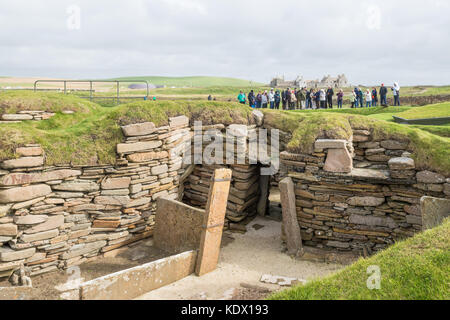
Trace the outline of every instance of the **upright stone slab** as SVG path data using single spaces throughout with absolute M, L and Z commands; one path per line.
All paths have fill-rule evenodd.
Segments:
M 422 229 L 425 230 L 433 228 L 441 224 L 444 219 L 450 215 L 450 199 L 445 199 L 423 196 L 420 200 L 420 204 L 422 219 Z
M 209 190 L 209 194 L 203 224 L 203 229 L 201 237 L 199 253 L 197 258 L 196 273 L 197 277 L 203 275 L 212 271 L 216 268 L 219 256 L 222 233 L 226 210 L 232 174 L 231 169 L 217 169 L 214 173 L 211 186 Z
M 296 204 L 295 200 L 294 184 L 291 178 L 287 177 L 280 181 L 279 185 L 281 198 L 283 227 L 286 237 L 287 248 L 289 253 L 287 254 L 297 256 L 302 255 L 303 252 L 301 235 L 296 212 Z
M 323 169 L 328 172 L 341 173 L 348 173 L 352 171 L 353 165 L 353 160 L 347 148 L 343 148 L 341 149 L 329 149 L 325 164 Z

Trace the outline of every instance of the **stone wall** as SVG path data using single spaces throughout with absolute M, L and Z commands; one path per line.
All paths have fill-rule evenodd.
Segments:
M 27 120 L 32 120 L 36 121 L 45 120 L 49 119 L 55 115 L 55 113 L 43 111 L 36 111 L 27 110 L 23 111 L 20 111 L 16 114 L 1 114 L 0 117 L 0 123 L 11 123 L 11 122 L 15 123 Z M 71 111 L 63 111 L 63 113 L 67 114 L 71 114 L 75 112 Z
M 123 142 L 117 145 L 117 160 L 115 165 L 81 166 L 45 166 L 45 154 L 38 144 L 16 149 L 17 159 L 6 160 L 0 163 L 0 276 L 7 276 L 22 263 L 27 273 L 34 275 L 78 264 L 100 255 L 108 255 L 111 251 L 152 235 L 156 202 L 159 197 L 178 199 L 180 178 L 186 170 L 182 168 L 182 158 L 178 153 L 190 136 L 189 119 L 184 116 L 169 119 L 169 125 L 157 128 L 150 122 L 121 127 L 126 138 Z
M 422 214 L 420 208 L 420 200 L 423 195 L 441 198 L 450 198 L 450 179 L 438 173 L 420 170 L 416 168 L 406 141 L 394 140 L 385 140 L 375 141 L 370 131 L 357 128 L 353 128 L 354 135 L 352 141 L 338 140 L 317 140 L 315 144 L 315 152 L 311 154 L 292 154 L 285 152 L 281 153 L 283 175 L 290 176 L 295 184 L 296 206 L 298 219 L 304 244 L 336 250 L 355 251 L 368 254 L 385 248 L 396 240 L 411 236 L 422 230 Z

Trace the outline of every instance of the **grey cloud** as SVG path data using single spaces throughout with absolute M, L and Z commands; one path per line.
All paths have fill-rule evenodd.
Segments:
M 450 46 L 448 38 L 450 6 L 445 0 L 422 1 L 414 0 L 379 1 L 323 0 L 310 1 L 282 0 L 276 2 L 265 0 L 189 0 L 131 0 L 61 1 L 51 0 L 23 1 L 0 0 L 0 75 L 64 77 L 108 77 L 132 75 L 210 75 L 239 77 L 267 83 L 273 75 L 283 74 L 290 79 L 301 73 L 308 78 L 318 78 L 326 74 L 346 73 L 351 82 L 371 84 L 398 81 L 402 84 L 450 84 L 450 70 L 447 56 Z M 66 10 L 69 5 L 78 5 L 81 9 L 81 30 L 71 30 L 65 26 L 68 16 Z M 371 29 L 366 25 L 371 17 L 367 10 L 370 5 L 380 9 L 380 29 Z

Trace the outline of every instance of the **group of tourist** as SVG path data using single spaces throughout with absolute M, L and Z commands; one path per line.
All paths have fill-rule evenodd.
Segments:
M 322 109 L 333 108 L 334 96 L 336 95 L 337 108 L 343 108 L 344 91 L 340 88 L 335 95 L 334 88 L 330 87 L 327 90 L 323 89 L 310 89 L 304 88 L 291 90 L 290 88 L 281 91 L 272 89 L 269 91 L 259 91 L 256 95 L 253 89 L 247 96 L 243 91 L 240 91 L 237 99 L 242 104 L 247 104 L 253 108 L 261 108 L 280 109 L 280 103 L 283 110 L 308 109 Z M 376 107 L 379 101 L 382 106 L 387 106 L 387 97 L 388 89 L 382 84 L 378 91 L 377 88 L 368 89 L 364 92 L 358 87 L 353 89 L 350 98 L 351 108 L 366 107 Z M 400 86 L 395 82 L 391 89 L 394 97 L 394 106 L 400 106 Z

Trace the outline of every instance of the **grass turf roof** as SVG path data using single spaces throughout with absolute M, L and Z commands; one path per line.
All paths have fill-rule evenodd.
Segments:
M 99 106 L 98 105 L 73 95 L 64 95 L 60 93 L 40 92 L 36 92 L 25 90 L 21 90 L 17 91 L 0 91 L 0 114 L 6 113 L 11 114 L 23 111 L 46 111 L 50 112 L 73 111 L 77 112 L 88 113 L 93 109 Z
M 450 139 L 445 137 L 438 136 L 426 131 L 416 128 L 385 121 L 376 120 L 365 116 L 332 112 L 299 112 L 279 111 L 265 110 L 265 124 L 271 127 L 292 133 L 292 138 L 288 144 L 288 151 L 295 153 L 311 153 L 314 149 L 314 142 L 317 138 L 330 139 L 349 139 L 353 133 L 352 128 L 371 130 L 376 141 L 387 139 L 395 139 L 409 142 L 409 147 L 413 152 L 413 157 L 416 163 L 416 167 L 423 170 L 428 169 L 442 173 L 449 177 L 450 173 Z
M 447 218 L 442 225 L 418 234 L 413 237 L 400 242 L 367 259 L 361 258 L 355 263 L 336 273 L 323 279 L 315 280 L 303 286 L 299 286 L 273 294 L 269 299 L 278 300 L 357 300 L 396 299 L 423 300 L 428 299 L 441 299 L 446 300 L 450 299 L 450 218 Z M 369 266 L 379 266 L 381 275 L 380 289 L 369 290 L 366 285 L 369 275 L 367 271 Z
M 203 101 L 199 102 L 183 101 L 157 101 L 159 102 L 145 101 L 106 108 L 89 103 L 88 113 L 77 113 L 69 115 L 58 113 L 49 120 L 41 121 L 26 121 L 19 123 L 4 124 L 0 125 L 0 160 L 16 158 L 15 149 L 28 143 L 40 143 L 46 153 L 46 165 L 64 164 L 83 165 L 89 165 L 97 163 L 106 164 L 114 164 L 116 157 L 115 149 L 117 144 L 124 140 L 120 126 L 129 124 L 149 121 L 154 122 L 156 126 L 163 126 L 168 124 L 168 118 L 180 115 L 187 115 L 192 121 L 199 120 L 205 125 L 217 123 L 230 124 L 253 124 L 251 109 L 236 103 L 215 102 Z
M 124 140 L 119 125 L 150 121 L 159 126 L 167 125 L 169 116 L 187 115 L 192 121 L 201 120 L 204 125 L 222 123 L 226 125 L 235 123 L 240 124 L 254 123 L 251 115 L 252 109 L 237 103 L 229 102 L 195 101 L 144 101 L 106 108 L 77 97 L 55 93 L 38 93 L 24 91 L 0 93 L 0 104 L 11 110 L 19 107 L 42 111 L 41 101 L 45 102 L 48 110 L 58 113 L 55 117 L 44 121 L 26 121 L 15 124 L 0 124 L 0 160 L 15 158 L 15 148 L 28 143 L 40 143 L 46 152 L 46 165 L 65 164 L 88 165 L 97 162 L 103 164 L 113 164 L 115 160 L 115 145 Z M 317 138 L 348 139 L 352 134 L 352 128 L 364 128 L 373 130 L 375 139 L 397 138 L 410 142 L 418 168 L 435 170 L 448 176 L 450 172 L 450 140 L 416 128 L 372 119 L 365 116 L 340 112 L 287 112 L 266 110 L 265 124 L 292 133 L 293 137 L 287 146 L 291 152 L 312 152 L 314 142 Z M 79 111 L 72 115 L 60 114 L 61 110 L 74 110 Z M 352 113 L 375 111 L 355 110 L 351 109 Z M 387 111 L 381 108 L 378 112 Z

